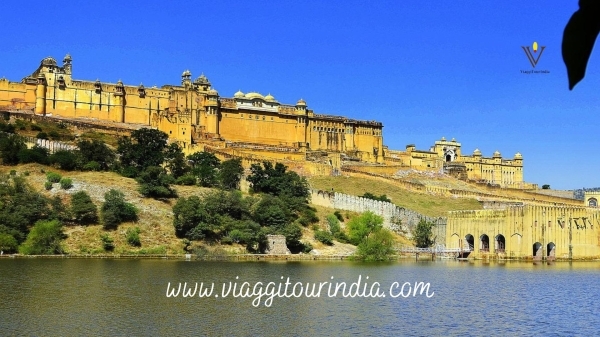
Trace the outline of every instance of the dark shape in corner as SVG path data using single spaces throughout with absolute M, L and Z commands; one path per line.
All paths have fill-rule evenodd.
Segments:
M 570 90 L 584 78 L 587 65 L 590 56 L 596 39 L 600 31 L 600 1 L 594 0 L 579 0 L 579 10 L 575 12 L 567 24 L 564 31 L 562 45 L 562 56 L 567 69 Z

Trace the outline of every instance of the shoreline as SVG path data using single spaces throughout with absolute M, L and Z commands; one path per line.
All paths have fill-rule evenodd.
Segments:
M 266 254 L 246 254 L 232 255 L 210 256 L 199 256 L 191 254 L 83 254 L 39 255 L 3 254 L 0 258 L 17 259 L 45 258 L 54 259 L 164 259 L 194 261 L 361 261 L 353 259 L 352 255 L 321 255 L 299 254 L 276 255 Z M 421 261 L 452 261 L 473 262 L 477 261 L 492 262 L 531 262 L 536 263 L 575 262 L 600 262 L 600 258 L 596 257 L 580 258 L 574 258 L 571 260 L 567 258 L 557 258 L 554 260 L 534 260 L 531 258 L 470 258 L 464 259 L 442 258 L 436 257 L 432 259 L 429 255 L 416 258 L 414 255 L 398 255 L 391 257 L 389 261 L 402 261 L 411 260 L 416 262 Z

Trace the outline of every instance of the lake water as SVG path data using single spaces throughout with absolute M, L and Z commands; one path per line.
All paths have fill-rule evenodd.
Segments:
M 0 262 L 0 336 L 335 336 L 392 336 L 407 335 L 430 336 L 459 335 L 465 336 L 492 335 L 598 335 L 600 331 L 600 315 L 598 308 L 600 297 L 600 263 L 591 262 L 546 264 L 520 263 L 490 263 L 458 261 L 418 262 L 406 261 L 377 264 L 317 261 L 293 262 L 210 262 L 167 260 L 83 259 L 20 259 L 2 258 Z M 169 281 L 172 287 L 184 282 L 206 286 L 215 283 L 211 297 L 182 297 L 182 290 L 178 297 L 166 297 Z M 381 297 L 373 298 L 343 296 L 341 289 L 334 295 L 335 286 L 328 290 L 329 284 L 345 282 L 348 290 L 361 277 L 360 293 L 367 283 L 366 296 L 372 287 L 375 296 L 378 281 Z M 253 303 L 257 296 L 243 298 L 246 289 L 242 282 L 250 282 L 250 295 L 258 281 L 264 283 L 263 291 L 274 290 L 276 295 L 268 308 L 266 295 Z M 304 291 L 300 297 L 286 297 L 301 290 L 298 281 L 306 291 L 306 285 L 320 297 L 307 297 Z M 415 282 L 429 283 L 429 289 L 414 295 Z M 230 283 L 238 287 L 224 294 Z M 290 278 L 286 294 L 284 285 Z

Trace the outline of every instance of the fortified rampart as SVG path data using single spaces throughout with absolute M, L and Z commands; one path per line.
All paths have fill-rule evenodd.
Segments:
M 342 167 L 342 171 L 345 175 L 362 178 L 367 178 L 379 180 L 402 188 L 411 191 L 449 197 L 453 197 L 474 198 L 483 201 L 483 200 L 520 201 L 526 201 L 530 203 L 546 204 L 552 206 L 561 204 L 570 205 L 581 205 L 581 201 L 569 198 L 565 198 L 549 195 L 539 194 L 530 191 L 514 188 L 507 188 L 484 185 L 478 186 L 479 191 L 474 189 L 468 190 L 448 188 L 441 186 L 433 186 L 392 178 L 384 175 L 363 171 L 356 168 Z
M 50 154 L 54 153 L 58 151 L 65 150 L 76 150 L 78 146 L 76 146 L 58 141 L 51 140 L 25 136 L 20 136 L 24 141 L 28 148 L 31 148 L 35 146 L 41 147 L 47 149 Z M 8 133 L 4 132 L 0 132 L 1 133 L 10 136 L 14 136 L 15 134 Z
M 389 202 L 385 202 L 336 192 L 332 193 L 325 191 L 317 191 L 313 190 L 311 194 L 312 203 L 320 206 L 361 213 L 369 211 L 384 218 L 384 227 L 396 231 L 406 231 L 410 238 L 410 232 L 418 223 L 422 219 L 435 224 L 434 231 L 434 236 L 437 243 L 444 243 L 446 239 L 445 236 L 446 218 L 440 217 L 436 218 L 426 216 L 414 211 L 401 207 Z

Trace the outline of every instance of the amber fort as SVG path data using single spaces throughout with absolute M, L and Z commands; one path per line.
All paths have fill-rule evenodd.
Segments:
M 75 125 L 100 129 L 118 134 L 125 134 L 139 128 L 148 127 L 163 131 L 188 154 L 199 151 L 213 152 L 220 159 L 241 158 L 244 166 L 265 161 L 280 161 L 304 175 L 345 175 L 374 179 L 391 179 L 398 172 L 413 171 L 444 175 L 458 181 L 451 186 L 416 183 L 404 180 L 391 180 L 393 185 L 419 193 L 428 193 L 454 197 L 476 198 L 488 206 L 481 210 L 449 212 L 442 243 L 448 246 L 469 246 L 473 256 L 540 257 L 600 257 L 600 218 L 597 207 L 600 193 L 589 192 L 583 201 L 561 195 L 543 194 L 535 184 L 524 182 L 524 160 L 520 152 L 505 158 L 498 150 L 488 157 L 479 150 L 465 151 L 456 139 L 440 137 L 427 149 L 419 149 L 412 143 L 402 149 L 391 149 L 383 143 L 383 123 L 315 112 L 300 92 L 295 103 L 280 103 L 274 95 L 248 91 L 238 91 L 229 96 L 219 94 L 205 74 L 194 78 L 189 70 L 182 71 L 179 84 L 147 87 L 143 85 L 77 79 L 73 77 L 73 58 L 67 54 L 60 65 L 53 57 L 45 57 L 18 81 L 0 80 L 0 112 L 23 118 L 53 118 L 70 121 Z
M 479 180 L 502 186 L 524 187 L 523 176 L 523 156 L 517 152 L 512 158 L 505 158 L 497 151 L 487 158 L 476 148 L 470 156 L 463 154 L 461 144 L 454 139 L 448 140 L 442 138 L 427 150 L 416 149 L 414 145 L 408 145 L 403 151 L 388 149 L 383 142 L 383 124 L 376 121 L 358 120 L 340 116 L 316 113 L 302 98 L 292 104 L 280 103 L 273 95 L 239 91 L 228 97 L 219 95 L 205 75 L 193 79 L 190 70 L 183 71 L 180 85 L 164 85 L 159 88 L 124 84 L 120 79 L 114 83 L 74 79 L 73 74 L 73 61 L 70 55 L 65 55 L 60 66 L 53 57 L 44 58 L 33 72 L 18 82 L 0 80 L 0 106 L 5 110 L 31 111 L 37 115 L 107 122 L 130 127 L 152 127 L 168 133 L 171 141 L 179 143 L 187 153 L 202 150 L 207 146 L 219 149 L 224 153 L 252 156 L 259 158 L 282 159 L 322 163 L 328 165 L 332 171 L 339 170 L 344 163 L 437 170 L 444 169 L 464 179 Z M 314 173 L 331 173 L 326 168 Z

